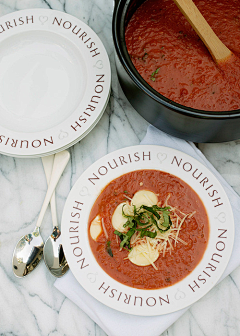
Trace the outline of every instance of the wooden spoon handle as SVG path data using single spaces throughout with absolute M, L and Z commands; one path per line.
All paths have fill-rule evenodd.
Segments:
M 196 32 L 203 42 L 208 49 L 216 63 L 220 63 L 227 60 L 232 54 L 232 53 L 221 41 L 214 32 L 200 12 L 192 0 L 173 0 L 180 10 Z

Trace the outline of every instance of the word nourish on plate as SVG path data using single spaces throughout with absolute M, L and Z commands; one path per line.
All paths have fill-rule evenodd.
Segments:
M 207 191 L 207 195 L 211 198 L 215 208 L 224 204 L 221 202 L 221 197 L 217 197 L 215 198 L 216 195 L 220 193 L 215 189 L 213 184 L 210 183 L 210 178 L 207 178 L 209 177 L 203 175 L 203 174 L 199 168 L 195 167 L 189 162 L 185 161 L 181 158 L 174 156 L 172 160 L 171 164 L 183 169 L 186 172 L 190 174 L 195 179 L 199 181 L 203 188 Z
M 188 284 L 189 288 L 194 292 L 207 282 L 208 278 L 211 278 L 213 274 L 217 269 L 220 264 L 223 257 L 224 251 L 226 247 L 224 240 L 226 241 L 228 237 L 227 234 L 228 229 L 223 229 L 219 228 L 218 231 L 218 240 L 216 243 L 215 248 L 215 252 L 212 254 L 210 262 L 208 262 L 207 266 L 203 269 L 201 274 L 197 276 L 197 280 L 195 280 L 190 284 Z
M 213 203 L 215 208 L 223 205 L 223 202 L 221 201 L 221 197 L 218 197 L 219 192 L 210 181 L 212 181 L 208 177 L 203 175 L 199 168 L 195 167 L 190 162 L 184 161 L 181 157 L 174 156 L 171 162 L 172 165 L 182 169 L 187 173 L 191 174 L 194 179 L 198 180 L 201 185 L 207 192 L 208 197 L 210 197 Z M 92 174 L 92 176 L 87 179 L 94 185 L 101 177 L 106 175 L 109 171 L 113 170 L 121 166 L 129 164 L 133 162 L 137 162 L 141 160 L 144 161 L 148 160 L 151 161 L 153 154 L 149 151 L 147 152 L 143 152 L 141 153 L 137 152 L 133 154 L 127 154 L 124 156 L 120 156 L 110 161 L 106 162 L 106 164 L 99 167 L 96 172 Z
M 74 125 L 71 125 L 71 128 L 75 131 L 79 131 L 77 130 L 83 126 L 81 125 L 86 123 L 88 118 L 91 117 L 92 113 L 93 112 L 94 112 L 98 105 L 102 97 L 101 96 L 104 91 L 105 76 L 104 74 L 97 74 L 96 77 L 95 81 L 94 94 L 91 98 L 91 99 L 88 105 L 83 113 L 79 117 L 77 122 L 76 120 Z
M 84 204 L 84 203 L 77 201 L 75 201 L 72 207 L 71 217 L 69 231 L 69 235 L 70 245 L 73 246 L 72 251 L 73 256 L 76 258 L 76 261 L 79 265 L 80 269 L 83 269 L 89 266 L 88 262 L 85 262 L 85 257 L 83 256 L 83 252 L 82 247 L 78 244 L 82 244 L 81 243 L 79 235 L 79 225 L 80 221 L 79 220 L 81 216 L 81 212 L 83 208 Z
M 34 22 L 34 16 L 32 15 L 33 16 L 19 17 L 18 19 L 14 19 L 10 21 L 5 21 L 4 23 L 0 24 L 0 34 L 4 33 L 6 31 L 15 27 L 24 25 L 33 24 Z
M 164 298 L 160 296 L 156 297 L 151 296 L 147 298 L 144 298 L 140 296 L 129 295 L 118 290 L 113 288 L 103 282 L 99 288 L 97 289 L 100 291 L 104 294 L 107 294 L 109 298 L 113 299 L 114 298 L 118 300 L 116 301 L 120 301 L 120 299 L 126 304 L 130 304 L 130 303 L 135 306 L 141 306 L 141 308 L 144 304 L 149 307 L 153 307 L 157 305 L 170 304 L 170 303 L 169 295 L 164 296 L 166 297 Z
M 91 39 L 86 32 L 82 30 L 82 28 L 74 24 L 70 21 L 64 21 L 62 18 L 60 19 L 56 17 L 53 20 L 52 25 L 57 24 L 58 26 L 62 26 L 65 30 L 69 30 L 80 39 L 81 39 L 86 46 L 90 51 L 92 57 L 94 57 L 101 54 L 98 48 L 97 47 L 95 48 L 96 43 Z
M 151 152 L 149 151 L 144 152 L 144 151 L 140 153 L 136 152 L 132 154 L 128 154 L 124 156 L 119 156 L 119 157 L 107 162 L 105 165 L 100 166 L 97 170 L 97 172 L 92 174 L 92 177 L 89 177 L 88 180 L 90 182 L 94 185 L 95 185 L 95 181 L 100 179 L 100 177 L 106 175 L 109 171 L 117 168 L 120 166 L 128 164 L 133 162 L 144 161 L 151 161 Z
M 32 141 L 17 139 L 10 138 L 4 135 L 0 135 L 0 144 L 2 144 L 6 146 L 8 145 L 15 148 L 19 145 L 19 148 L 25 148 L 27 149 L 32 147 L 33 148 L 38 148 L 42 146 L 53 145 L 54 143 L 53 137 L 51 136 L 50 135 L 49 139 L 45 138 L 41 139 L 36 139 Z
M 52 25 L 56 25 L 60 26 L 64 29 L 67 30 L 71 30 L 71 32 L 79 38 L 86 46 L 88 48 L 91 55 L 93 57 L 94 57 L 101 54 L 99 50 L 96 46 L 96 42 L 92 41 L 92 38 L 88 36 L 88 34 L 75 24 L 68 20 L 64 20 L 55 16 L 53 20 L 52 21 Z M 31 16 L 22 17 L 22 16 L 16 19 L 12 19 L 11 21 L 4 21 L 6 22 L 0 24 L 0 34 L 19 26 L 37 23 L 39 23 L 39 16 L 35 17 L 35 15 L 31 15 Z

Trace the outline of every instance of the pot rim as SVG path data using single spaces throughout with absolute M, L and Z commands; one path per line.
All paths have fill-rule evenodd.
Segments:
M 159 93 L 150 86 L 140 75 L 137 71 L 132 62 L 128 54 L 125 42 L 125 34 L 124 34 L 124 39 L 119 37 L 118 31 L 121 31 L 125 17 L 124 13 L 126 13 L 130 2 L 125 0 L 118 0 L 115 4 L 113 15 L 112 24 L 112 31 L 115 50 L 120 61 L 125 70 L 129 76 L 141 91 L 157 102 L 176 112 L 187 116 L 200 118 L 205 119 L 232 119 L 240 117 L 240 109 L 236 110 L 224 111 L 208 111 L 196 109 L 179 104 L 167 98 Z M 120 6 L 125 4 L 125 9 L 120 13 Z M 121 16 L 120 22 L 119 19 L 120 14 Z M 125 51 L 126 57 L 124 54 Z

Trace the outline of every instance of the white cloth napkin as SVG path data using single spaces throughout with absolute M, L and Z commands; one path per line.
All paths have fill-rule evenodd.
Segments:
M 110 336 L 130 336 L 134 335 L 143 336 L 158 336 L 172 324 L 182 315 L 186 312 L 189 307 L 181 310 L 177 312 L 161 316 L 149 317 L 140 317 L 119 312 L 106 306 L 99 302 L 86 292 L 76 280 L 70 271 L 62 278 L 57 280 L 54 285 L 65 295 L 83 310 L 87 314 Z M 141 144 L 145 144 L 162 145 L 180 150 L 192 156 L 209 168 L 222 184 L 228 196 L 232 206 L 235 223 L 235 242 L 232 255 L 229 263 L 224 273 L 219 282 L 235 269 L 240 263 L 240 244 L 236 243 L 240 241 L 240 226 L 238 223 L 240 216 L 240 198 L 215 169 L 207 160 L 201 152 L 194 144 L 171 136 L 164 133 L 149 125 L 147 133 Z

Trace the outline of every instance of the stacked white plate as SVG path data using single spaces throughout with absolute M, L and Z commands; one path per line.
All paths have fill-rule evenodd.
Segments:
M 109 59 L 103 44 L 93 30 L 84 23 L 72 16 L 65 13 L 46 9 L 30 9 L 12 13 L 0 18 L 0 153 L 11 156 L 32 158 L 50 155 L 67 148 L 79 141 L 88 134 L 99 121 L 106 108 L 110 95 L 111 73 Z

